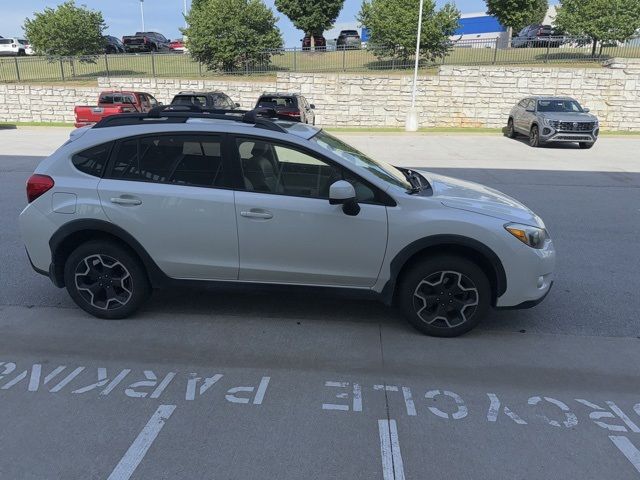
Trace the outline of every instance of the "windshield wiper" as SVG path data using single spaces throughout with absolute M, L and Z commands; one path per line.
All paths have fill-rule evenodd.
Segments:
M 410 183 L 411 187 L 407 192 L 411 194 L 418 193 L 424 188 L 420 175 L 413 171 L 409 169 L 399 169 L 405 176 Z

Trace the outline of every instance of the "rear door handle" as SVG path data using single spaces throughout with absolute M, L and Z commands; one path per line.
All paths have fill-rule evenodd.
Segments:
M 252 210 L 254 209 L 247 211 L 241 211 L 240 214 L 242 217 L 249 218 L 265 219 L 269 219 L 273 218 L 273 214 L 271 212 L 260 210 Z
M 142 200 L 138 199 L 139 198 L 121 197 L 114 197 L 110 199 L 111 203 L 122 205 L 129 205 L 133 206 L 142 204 Z

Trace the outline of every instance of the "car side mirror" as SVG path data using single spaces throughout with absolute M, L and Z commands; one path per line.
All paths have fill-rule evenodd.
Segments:
M 241 106 L 240 103 L 236 102 L 234 103 L 235 107 L 240 107 Z
M 310 104 L 310 108 L 313 109 L 315 109 L 316 108 L 314 104 Z
M 585 113 L 589 113 L 590 111 L 590 109 L 588 108 L 583 108 L 583 110 Z
M 356 200 L 356 193 L 352 184 L 344 180 L 340 180 L 331 184 L 329 191 L 329 203 L 332 205 L 343 205 L 343 211 L 346 215 L 353 216 L 358 215 L 360 208 Z

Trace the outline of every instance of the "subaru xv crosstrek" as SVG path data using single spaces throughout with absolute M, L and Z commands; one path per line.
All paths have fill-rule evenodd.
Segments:
M 250 112 L 244 115 L 157 111 L 146 114 L 127 114 L 107 118 L 94 126 L 76 130 L 67 142 L 38 166 L 27 182 L 28 205 L 20 215 L 21 231 L 32 267 L 66 289 L 78 306 L 98 318 L 113 319 L 128 317 L 141 306 L 153 290 L 186 283 L 217 282 L 298 285 L 360 290 L 372 293 L 386 303 L 397 305 L 412 325 L 429 336 L 455 336 L 471 330 L 493 308 L 528 308 L 540 302 L 552 287 L 555 258 L 554 246 L 542 220 L 518 201 L 491 188 L 419 170 L 393 166 L 366 155 L 319 128 L 295 122 L 273 121 Z

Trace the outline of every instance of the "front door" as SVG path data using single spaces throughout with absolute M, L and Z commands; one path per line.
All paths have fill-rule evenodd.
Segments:
M 127 231 L 140 243 L 163 271 L 171 278 L 211 280 L 236 280 L 238 275 L 238 243 L 233 190 L 226 188 L 228 173 L 222 158 L 221 136 L 194 134 L 158 134 L 122 140 L 116 147 L 106 177 L 101 180 L 98 186 L 100 201 L 107 216 L 111 222 Z
M 235 198 L 239 240 L 240 280 L 249 281 L 338 286 L 371 287 L 377 279 L 385 253 L 387 238 L 387 222 L 386 207 L 375 202 L 374 188 L 358 181 L 352 174 L 346 179 L 354 182 L 360 199 L 361 210 L 357 216 L 347 216 L 340 205 L 330 205 L 328 199 L 329 185 L 335 181 L 345 178 L 346 171 L 339 166 L 295 147 L 252 138 L 236 138 L 235 145 L 244 187 L 235 192 Z

